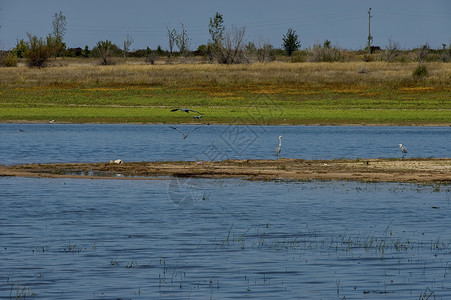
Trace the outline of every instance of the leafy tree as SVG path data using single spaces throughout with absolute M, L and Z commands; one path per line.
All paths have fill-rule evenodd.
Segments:
M 87 44 L 82 52 L 82 57 L 84 58 L 88 58 L 90 55 L 90 51 L 88 46 Z
M 106 41 L 98 41 L 96 46 L 93 50 L 97 55 L 98 57 L 102 58 L 102 65 L 110 65 L 114 63 L 112 59 L 112 56 L 116 53 L 120 51 L 118 47 L 110 41 L 108 40 L 104 40 Z
M 293 52 L 299 49 L 301 45 L 295 30 L 294 30 L 290 28 L 284 36 L 283 35 L 282 42 L 283 40 L 282 46 L 286 52 L 288 56 L 291 56 Z
M 164 51 L 162 49 L 160 45 L 158 45 L 156 50 L 156 54 L 159 56 L 160 56 L 164 55 Z
M 51 56 L 53 52 L 52 51 L 51 45 L 48 44 L 48 39 L 46 43 L 42 38 L 35 37 L 29 33 L 27 33 L 29 40 L 29 49 L 26 53 L 26 57 L 28 66 L 41 68 L 45 66 L 48 60 Z
M 13 50 L 13 53 L 19 58 L 24 58 L 26 54 L 27 50 L 28 52 L 29 47 L 28 43 L 23 40 L 25 39 L 21 39 L 21 40 L 17 42 L 16 46 Z
M 210 18 L 209 27 L 209 32 L 211 37 L 211 41 L 213 44 L 217 44 L 221 42 L 223 38 L 225 30 L 224 24 L 223 15 L 217 12 L 214 18 Z
M 65 43 L 62 42 L 61 38 L 53 36 L 54 35 L 49 34 L 46 38 L 46 42 L 51 52 L 51 56 L 54 56 L 55 58 L 60 55 L 62 54 L 62 52 L 65 48 Z
M 209 31 L 211 39 L 207 44 L 207 54 L 211 62 L 217 55 L 218 57 L 218 53 L 222 52 L 223 42 L 225 33 L 225 29 L 223 15 L 217 12 L 213 18 L 210 18 L 209 25 Z

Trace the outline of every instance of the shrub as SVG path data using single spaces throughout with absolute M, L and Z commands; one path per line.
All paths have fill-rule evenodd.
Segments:
M 426 66 L 424 65 L 420 65 L 416 68 L 415 68 L 412 74 L 415 79 L 419 79 L 428 75 L 428 71 Z
M 394 62 L 397 57 L 401 54 L 401 50 L 400 45 L 398 42 L 394 41 L 391 39 L 389 39 L 388 44 L 386 47 L 385 54 L 386 54 L 386 58 L 389 63 Z
M 2 57 L 0 62 L 3 67 L 16 67 L 17 65 L 18 60 L 17 55 L 16 56 L 13 52 L 9 52 Z
M 16 46 L 13 50 L 13 51 L 18 58 L 24 58 L 26 54 L 27 50 L 28 52 L 29 47 L 28 43 L 26 43 L 22 38 L 21 40 L 17 42 Z
M 32 35 L 28 33 L 29 41 L 29 48 L 26 54 L 27 63 L 29 67 L 36 67 L 40 68 L 45 67 L 48 60 L 51 56 L 53 52 L 52 47 L 45 43 L 43 39 L 36 36 L 32 36 Z
M 369 54 L 364 54 L 362 58 L 363 61 L 366 62 L 373 62 L 375 60 L 374 56 L 373 56 Z
M 101 64 L 104 65 L 111 65 L 115 64 L 114 60 L 112 58 L 113 55 L 118 55 L 116 54 L 120 51 L 118 47 L 110 41 L 108 40 L 104 40 L 106 41 L 98 41 L 96 47 L 93 48 L 92 52 L 102 59 Z
M 341 51 L 338 48 L 330 46 L 331 41 L 327 40 L 326 40 L 322 47 L 320 44 L 316 44 L 311 48 L 310 53 L 310 61 L 317 62 L 333 62 L 342 60 L 343 58 Z

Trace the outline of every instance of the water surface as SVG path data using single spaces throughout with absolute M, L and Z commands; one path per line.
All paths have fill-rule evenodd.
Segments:
M 176 125 L 181 131 L 187 133 L 197 127 L 200 127 L 189 134 L 187 139 L 183 139 L 182 135 L 167 125 L 85 124 L 0 124 L 0 164 L 67 162 L 100 162 L 118 159 L 125 161 L 157 161 L 247 159 L 273 159 L 279 135 L 283 135 L 281 156 L 288 158 L 313 159 L 364 158 L 398 158 L 402 156 L 398 144 L 402 142 L 408 149 L 407 157 L 436 158 L 451 157 L 451 127 L 445 127 L 356 126 L 249 126 L 227 125 Z
M 423 293 L 433 293 L 437 300 L 451 297 L 450 266 L 451 252 L 451 211 L 449 186 L 419 186 L 414 184 L 333 182 L 251 182 L 240 180 L 193 179 L 133 181 L 17 178 L 4 177 L 0 179 L 0 269 L 0 297 L 34 296 L 38 299 L 95 299 L 204 298 L 225 299 L 237 297 L 260 299 L 285 298 L 320 299 L 416 299 Z

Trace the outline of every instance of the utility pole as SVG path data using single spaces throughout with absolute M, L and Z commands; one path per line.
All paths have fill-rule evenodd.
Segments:
M 372 19 L 371 13 L 371 9 L 370 7 L 368 11 L 369 19 L 369 24 L 368 39 L 367 46 L 369 54 L 371 54 L 371 45 L 373 38 L 371 35 L 371 30 L 370 32 L 371 26 L 371 17 Z

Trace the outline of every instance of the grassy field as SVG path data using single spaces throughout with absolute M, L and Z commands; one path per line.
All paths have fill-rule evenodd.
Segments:
M 57 61 L 56 66 L 39 69 L 32 69 L 22 66 L 14 68 L 0 68 L 0 121 L 48 121 L 54 119 L 58 122 L 97 122 L 120 123 L 132 122 L 155 123 L 190 123 L 285 124 L 348 124 L 451 125 L 451 63 L 427 63 L 428 76 L 417 80 L 411 75 L 418 63 L 353 62 L 339 63 L 275 63 L 234 65 L 198 64 L 146 65 L 134 60 L 112 66 L 98 66 L 92 61 L 70 60 Z M 194 120 L 191 113 L 171 112 L 171 108 L 186 107 L 202 112 L 203 119 Z

